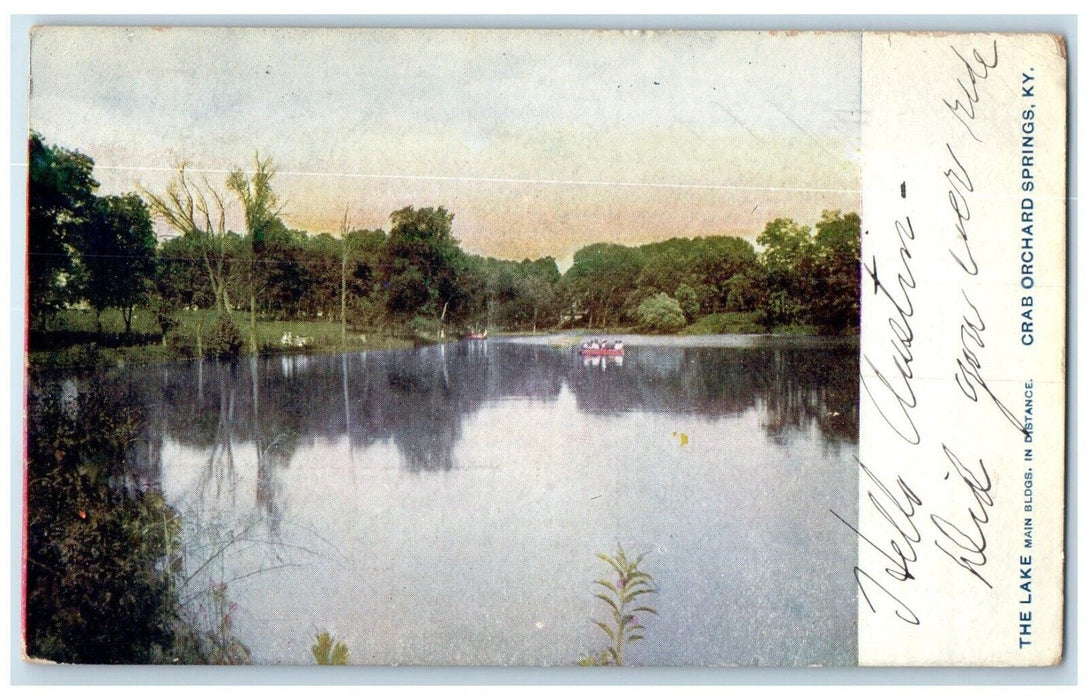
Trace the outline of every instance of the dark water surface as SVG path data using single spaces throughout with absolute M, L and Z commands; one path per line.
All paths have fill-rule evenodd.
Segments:
M 194 590 L 226 581 L 235 634 L 249 646 L 256 662 L 309 663 L 314 633 L 325 628 L 348 643 L 353 663 L 496 664 L 569 664 L 604 645 L 605 637 L 589 620 L 606 618 L 591 581 L 608 573 L 596 551 L 648 552 L 643 564 L 660 589 L 645 600 L 660 613 L 643 620 L 646 638 L 630 647 L 626 659 L 635 664 L 852 665 L 856 659 L 855 539 L 828 511 L 853 519 L 857 509 L 857 342 L 739 337 L 672 339 L 630 337 L 624 362 L 588 362 L 541 339 L 470 341 L 403 351 L 261 358 L 231 364 L 206 361 L 124 369 L 107 379 L 131 390 L 150 418 L 146 437 L 132 457 L 142 480 L 159 485 L 184 518 L 187 559 Z

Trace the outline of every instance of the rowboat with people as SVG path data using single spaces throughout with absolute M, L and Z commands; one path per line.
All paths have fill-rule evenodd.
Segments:
M 578 353 L 583 356 L 592 357 L 622 357 L 624 354 L 624 346 L 622 340 L 610 341 L 599 339 L 592 339 L 581 344 L 578 349 Z

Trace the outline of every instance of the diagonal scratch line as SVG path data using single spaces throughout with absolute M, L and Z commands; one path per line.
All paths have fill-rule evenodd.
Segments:
M 763 95 L 763 99 L 775 109 L 794 126 L 814 143 L 820 150 L 833 159 L 835 159 L 834 154 L 830 153 L 812 134 L 791 117 L 788 113 L 772 100 Z
M 737 124 L 762 145 L 766 142 L 756 134 L 730 110 L 718 101 L 712 101 L 711 104 L 717 107 L 727 115 Z
M 283 176 L 312 177 L 334 177 L 360 179 L 385 179 L 389 180 L 463 182 L 502 184 L 531 184 L 561 186 L 579 186 L 668 189 L 760 191 L 779 192 L 860 193 L 860 189 L 842 188 L 777 187 L 719 184 L 700 184 L 583 180 L 514 178 L 401 174 L 340 173 L 336 172 L 296 171 L 278 170 L 275 174 Z M 175 168 L 132 166 L 112 166 L 95 164 L 95 169 L 158 172 L 174 172 Z M 229 174 L 232 170 L 200 168 L 186 168 L 191 172 L 218 174 Z

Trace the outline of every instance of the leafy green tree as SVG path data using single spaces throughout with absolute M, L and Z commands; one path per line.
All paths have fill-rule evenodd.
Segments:
M 670 332 L 678 330 L 685 325 L 685 318 L 679 302 L 665 293 L 658 293 L 642 302 L 638 307 L 637 312 L 638 319 L 641 325 L 650 330 L 662 332 Z
M 49 315 L 67 303 L 75 300 L 76 288 L 71 282 L 78 271 L 77 244 L 94 204 L 98 183 L 93 177 L 93 159 L 79 152 L 45 144 L 39 134 L 32 132 L 29 139 L 28 264 L 28 296 L 31 325 L 41 326 Z
M 121 309 L 127 334 L 131 332 L 132 317 L 136 306 L 146 300 L 151 287 L 156 266 L 155 251 L 156 241 L 147 206 L 138 195 L 130 193 L 122 196 L 109 196 L 96 199 L 78 241 L 78 251 L 82 269 L 81 286 L 82 295 L 95 310 L 99 328 L 101 311 L 109 307 Z
M 157 251 L 156 296 L 160 299 L 177 308 L 189 307 L 204 308 L 215 306 L 215 294 L 204 271 L 200 250 L 191 236 L 176 236 L 162 242 Z
M 236 168 L 227 178 L 227 186 L 239 199 L 243 207 L 247 232 L 247 261 L 241 268 L 243 286 L 249 301 L 250 317 L 250 352 L 256 354 L 258 350 L 256 323 L 257 299 L 269 284 L 267 261 L 275 259 L 273 254 L 276 247 L 273 243 L 274 228 L 284 228 L 278 218 L 280 211 L 278 197 L 270 185 L 276 171 L 270 158 L 261 158 L 259 152 L 254 155 L 254 172 L 248 173 Z
M 750 242 L 734 236 L 711 236 L 693 241 L 693 250 L 687 265 L 695 282 L 691 285 L 697 292 L 701 290 L 700 299 L 704 311 L 715 313 L 727 307 L 730 289 L 728 281 L 738 275 L 757 276 L 759 268 L 757 256 L 754 248 Z
M 750 271 L 734 275 L 728 279 L 723 286 L 723 290 L 726 294 L 724 308 L 728 312 L 748 312 L 753 311 L 760 307 L 763 301 L 763 292 L 765 288 L 764 276 L 761 269 L 757 268 Z
M 812 257 L 814 250 L 810 227 L 799 225 L 791 219 L 779 218 L 768 223 L 761 234 L 757 238 L 757 242 L 765 248 L 761 256 L 763 266 L 770 275 L 788 278 L 793 275 Z
M 774 324 L 803 322 L 808 319 L 809 309 L 817 285 L 816 248 L 809 227 L 799 225 L 791 219 L 779 218 L 767 224 L 756 241 L 765 248 L 760 257 L 764 272 L 767 320 Z
M 574 254 L 573 264 L 563 277 L 563 285 L 569 300 L 575 310 L 585 315 L 588 325 L 606 325 L 617 320 L 623 307 L 623 303 L 638 286 L 637 282 L 643 267 L 642 254 L 640 250 L 614 244 L 598 243 L 582 248 Z
M 256 301 L 257 310 L 281 317 L 297 315 L 304 299 L 317 284 L 313 270 L 307 263 L 305 252 L 306 232 L 288 229 L 280 219 L 275 219 L 267 228 L 262 248 L 263 257 L 258 268 L 263 282 L 263 289 Z
M 480 318 L 475 319 L 475 324 L 514 330 L 535 329 L 541 325 L 555 325 L 558 319 L 560 304 L 558 285 L 560 275 L 555 261 L 551 256 L 535 260 L 525 259 L 520 262 L 469 256 L 486 286 L 483 292 L 486 297 L 473 302 L 474 311 Z
M 467 279 L 468 265 L 456 239 L 452 235 L 452 215 L 444 207 L 419 209 L 409 206 L 391 213 L 392 226 L 386 243 L 383 262 L 383 284 L 387 293 L 386 302 L 388 311 L 393 317 L 405 320 L 418 315 L 430 316 L 442 323 L 448 318 L 462 316 L 469 310 L 468 297 L 458 286 L 458 279 Z
M 827 332 L 839 332 L 860 327 L 860 303 L 861 285 L 860 262 L 860 217 L 855 213 L 844 214 L 837 210 L 825 211 L 816 226 L 815 247 L 816 287 L 812 296 L 811 308 L 812 320 Z
M 219 314 L 209 330 L 206 344 L 204 350 L 211 357 L 222 359 L 232 359 L 237 358 L 245 341 L 240 331 L 229 314 Z

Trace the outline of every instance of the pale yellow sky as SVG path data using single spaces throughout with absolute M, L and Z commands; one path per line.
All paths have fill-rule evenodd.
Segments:
M 274 185 L 287 204 L 283 217 L 290 226 L 313 231 L 336 231 L 346 206 L 358 227 L 388 228 L 388 213 L 403 206 L 445 206 L 455 214 L 454 233 L 470 252 L 513 258 L 552 255 L 563 260 L 591 241 L 639 243 L 676 236 L 735 234 L 753 238 L 768 220 L 784 215 L 812 224 L 823 209 L 859 208 L 860 34 L 785 34 L 709 32 L 78 28 L 47 27 L 32 38 L 30 125 L 49 141 L 93 156 L 103 193 L 165 188 L 173 163 L 183 157 L 218 185 L 231 168 L 249 166 L 255 148 L 272 157 L 279 169 Z

